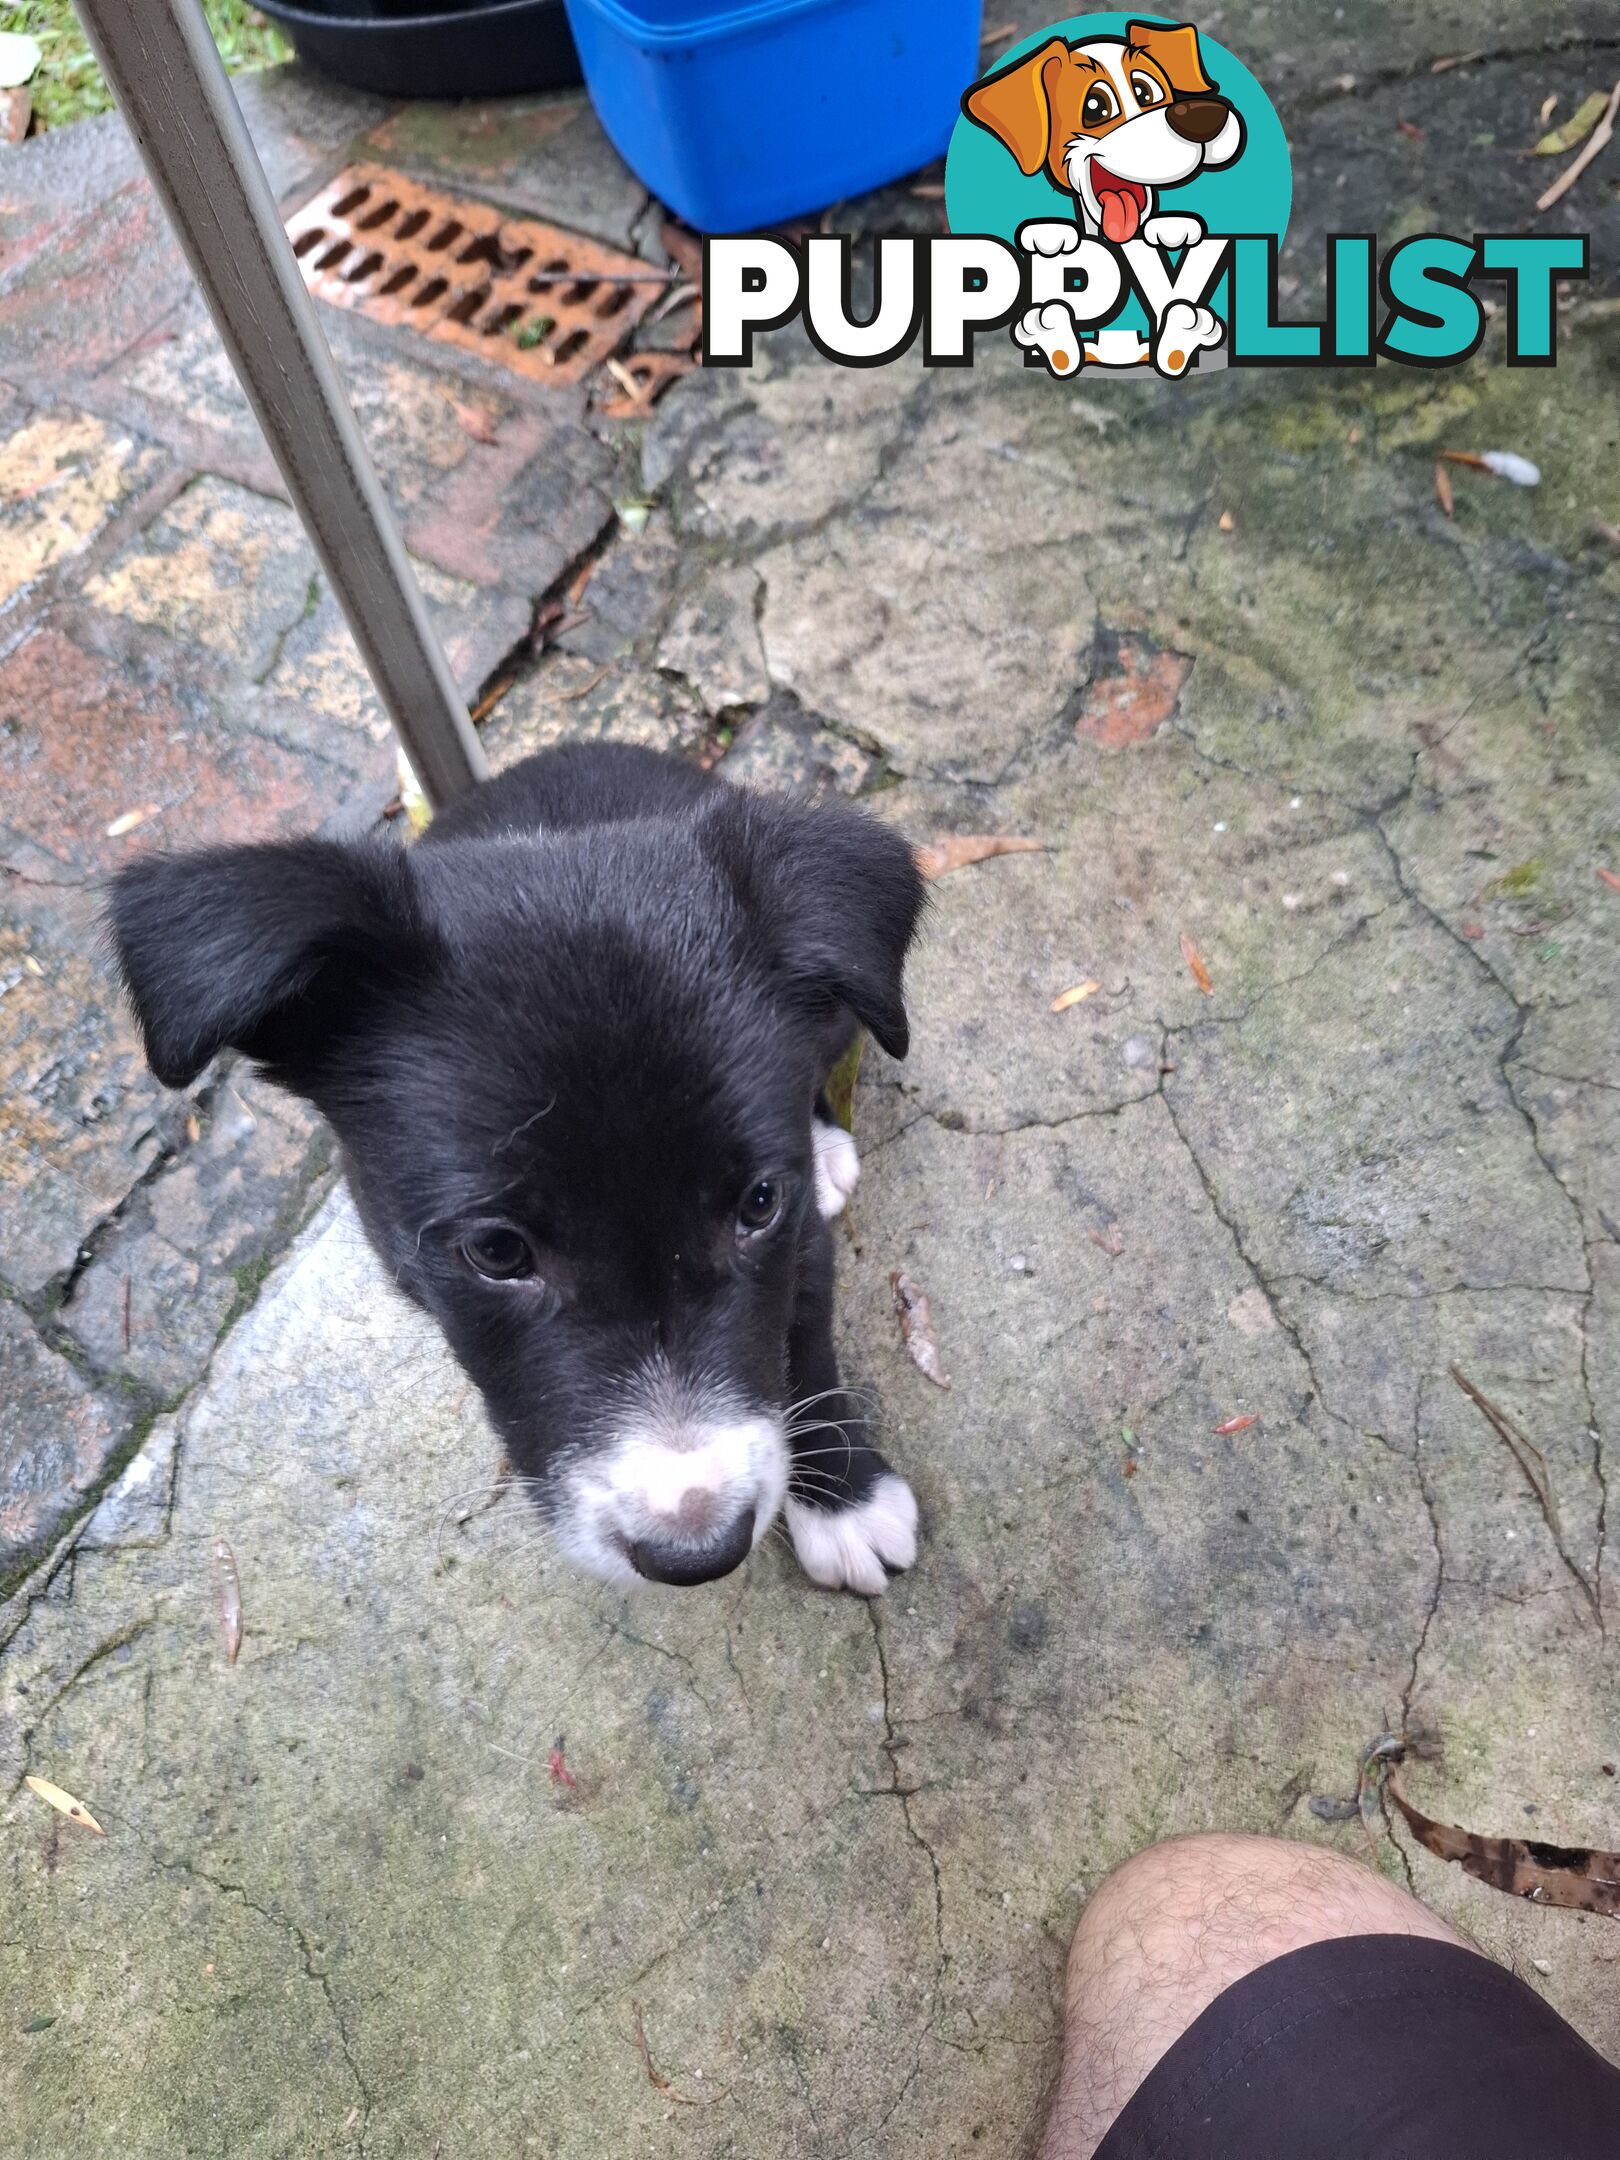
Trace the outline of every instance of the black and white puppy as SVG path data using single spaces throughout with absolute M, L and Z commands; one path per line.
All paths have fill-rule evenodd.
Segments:
M 109 906 L 117 952 L 157 1077 L 182 1087 L 228 1045 L 317 1107 L 336 1132 L 365 1231 L 399 1285 L 440 1324 L 565 1552 L 600 1577 L 698 1584 L 734 1570 L 783 1510 L 797 1556 L 815 1582 L 874 1595 L 916 1556 L 913 1493 L 867 1442 L 859 1405 L 841 1390 L 832 1339 L 833 1217 L 859 1174 L 853 1143 L 829 1119 L 820 1090 L 860 1025 L 895 1057 L 908 1048 L 901 971 L 923 904 L 923 885 L 905 840 L 856 808 L 761 796 L 649 750 L 568 745 L 522 762 L 441 813 L 416 847 L 312 838 L 137 860 L 116 877 Z

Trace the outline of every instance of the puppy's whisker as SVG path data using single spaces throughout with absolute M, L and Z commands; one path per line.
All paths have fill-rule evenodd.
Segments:
M 868 1404 L 875 1404 L 877 1398 L 874 1390 L 852 1386 L 836 1386 L 798 1399 L 783 1406 L 781 1415 L 789 1419 L 823 1401 L 838 1397 L 853 1401 L 865 1400 Z

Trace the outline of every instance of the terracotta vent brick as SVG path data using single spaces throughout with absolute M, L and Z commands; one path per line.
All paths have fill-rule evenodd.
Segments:
M 360 164 L 347 168 L 286 222 L 308 288 L 327 302 L 468 350 L 533 380 L 561 385 L 578 381 L 619 349 L 668 280 L 645 262 L 536 220 L 506 216 L 493 206 L 428 188 L 386 168 Z

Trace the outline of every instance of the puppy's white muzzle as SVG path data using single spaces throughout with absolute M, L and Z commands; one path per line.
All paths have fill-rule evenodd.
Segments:
M 641 1579 L 687 1585 L 730 1573 L 764 1537 L 787 1493 L 789 1454 L 780 1418 L 770 1412 L 739 1416 L 717 1409 L 704 1414 L 662 1412 L 654 1401 L 642 1413 L 625 1418 L 610 1438 L 566 1467 L 555 1520 L 558 1541 L 571 1558 L 596 1576 L 626 1582 Z

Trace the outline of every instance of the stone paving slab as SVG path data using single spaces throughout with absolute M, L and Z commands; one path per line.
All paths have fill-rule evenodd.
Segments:
M 1047 846 L 942 879 L 912 971 L 913 1058 L 865 1058 L 855 1116 L 866 1169 L 840 1253 L 841 1354 L 924 1502 L 920 1567 L 875 1607 L 809 1592 L 777 1539 L 721 1586 L 625 1599 L 566 1575 L 517 1495 L 491 1496 L 496 1453 L 467 1384 L 382 1278 L 335 1198 L 261 1289 L 267 1258 L 322 1185 L 311 1133 L 237 1075 L 151 1138 L 117 1220 L 27 1307 L 38 1387 L 87 1426 L 47 1477 L 139 1450 L 83 1530 L 0 1607 L 0 1831 L 9 1921 L 0 1935 L 0 2105 L 28 2152 L 449 2154 L 910 2156 L 1025 2150 L 1050 2074 L 1066 1934 L 1105 1869 L 1151 1837 L 1222 1822 L 1329 1841 L 1410 1883 L 1620 2057 L 1610 1922 L 1513 1903 L 1430 1858 L 1378 1809 L 1355 1819 L 1358 1762 L 1380 1731 L 1427 1736 L 1408 1783 L 1432 1813 L 1476 1827 L 1614 1847 L 1620 1731 L 1607 1496 L 1620 1357 L 1620 1192 L 1615 1183 L 1620 801 L 1614 719 L 1620 561 L 1591 518 L 1620 521 L 1619 314 L 1599 293 L 1570 312 L 1557 376 L 1498 366 L 1056 391 L 990 351 L 971 374 L 830 374 L 794 334 L 764 340 L 755 368 L 676 384 L 639 443 L 532 398 L 343 325 L 338 336 L 442 607 L 508 630 L 507 602 L 547 595 L 548 628 L 485 723 L 495 764 L 564 737 L 647 740 L 765 785 L 843 788 L 917 838 L 1001 830 Z M 68 668 L 117 668 L 250 752 L 378 748 L 323 600 L 288 624 L 293 580 L 244 597 L 232 641 L 270 659 L 263 684 L 100 601 L 108 575 L 192 542 L 186 499 L 276 526 L 216 359 L 181 302 L 168 338 L 74 386 L 75 409 L 163 457 L 147 498 L 92 490 L 81 552 L 21 595 Z M 1356 158 L 1382 160 L 1398 222 L 1435 201 L 1518 201 L 1507 119 L 1613 67 L 1595 11 L 1403 9 L 1378 26 L 1313 3 L 1282 22 L 1247 0 L 1220 27 L 1285 98 L 1307 242 Z M 653 250 L 646 211 L 568 99 L 355 123 L 411 168 Z M 75 820 L 29 821 L 5 995 L 61 1063 L 31 954 L 85 970 L 82 878 L 115 813 L 91 795 Z M 1528 494 L 1460 474 L 1453 521 L 1433 504 L 1432 459 L 1446 445 L 1519 448 L 1544 471 Z M 887 1277 L 901 1265 L 930 1292 L 952 1390 L 930 1389 L 902 1352 Z M 1451 1374 L 1454 1364 L 1521 1422 L 1547 1456 L 1550 1509 Z M 32 1770 L 79 1791 L 110 1831 L 96 1842 L 47 1814 L 20 1782 Z M 214 1544 L 227 1539 L 242 1581 L 244 1650 L 225 1663 Z M 130 1058 L 105 992 L 86 973 L 71 1003 Z M 217 1325 L 236 1313 L 202 1387 L 159 1416 Z M 481 445 L 452 409 L 471 399 L 498 437 Z M 932 214 L 900 188 L 870 218 Z M 227 560 L 202 581 L 238 606 Z

